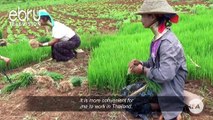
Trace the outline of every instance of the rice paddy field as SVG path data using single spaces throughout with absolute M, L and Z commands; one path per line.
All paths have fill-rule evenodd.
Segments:
M 88 83 L 87 87 L 83 88 L 74 88 L 66 94 L 60 94 L 53 89 L 45 88 L 42 94 L 38 92 L 34 94 L 43 96 L 50 95 L 64 95 L 68 96 L 79 95 L 99 95 L 98 91 L 103 95 L 119 94 L 120 90 L 126 86 L 128 63 L 133 59 L 138 59 L 142 61 L 148 60 L 149 56 L 149 48 L 154 34 L 148 29 L 144 29 L 141 22 L 141 17 L 134 14 L 141 6 L 143 0 L 44 0 L 30 0 L 26 1 L 22 0 L 17 1 L 15 0 L 2 0 L 0 3 L 0 39 L 4 39 L 8 45 L 0 47 L 0 55 L 11 58 L 11 64 L 7 67 L 4 62 L 0 60 L 0 70 L 5 71 L 11 76 L 27 67 L 31 67 L 37 70 L 46 67 L 51 72 L 57 72 L 64 76 L 63 78 L 56 74 L 55 77 L 59 77 L 63 80 L 67 79 L 71 80 L 72 76 L 79 76 L 87 79 Z M 207 105 L 211 106 L 210 108 L 206 109 L 204 115 L 192 117 L 191 119 L 205 120 L 209 120 L 213 119 L 212 112 L 213 88 L 213 36 L 213 0 L 168 0 L 175 10 L 179 13 L 180 19 L 178 24 L 173 24 L 171 29 L 177 36 L 183 46 L 187 62 L 187 66 L 188 72 L 187 81 L 191 82 L 190 91 L 197 93 L 207 98 Z M 29 46 L 29 41 L 33 39 L 44 41 L 51 38 L 51 29 L 47 30 L 32 19 L 37 12 L 37 10 L 46 9 L 54 19 L 72 28 L 81 37 L 81 44 L 80 48 L 84 50 L 84 54 L 77 59 L 64 63 L 59 63 L 49 62 L 51 48 L 45 47 L 34 49 Z M 5 109 L 0 111 L 0 114 L 5 114 L 5 118 L 0 116 L 0 119 L 10 119 L 13 115 L 14 120 L 19 119 L 63 119 L 72 119 L 72 120 L 89 118 L 93 119 L 105 119 L 100 116 L 105 116 L 105 118 L 118 120 L 127 119 L 131 119 L 129 116 L 121 112 L 116 113 L 110 112 L 101 114 L 92 112 L 92 116 L 90 113 L 48 113 L 42 116 L 41 112 L 30 113 L 22 112 L 15 110 L 14 114 L 10 114 L 6 112 L 17 104 L 21 104 L 21 102 L 7 102 L 5 98 L 11 101 L 22 101 L 22 98 L 13 96 L 18 96 L 31 95 L 26 91 L 37 91 L 36 85 L 31 85 L 30 87 L 20 88 L 21 90 L 14 91 L 6 94 L 1 94 L 0 107 Z M 18 12 L 21 10 L 32 10 L 36 12 L 29 15 L 29 20 L 24 26 L 17 18 L 12 24 L 8 14 L 13 10 Z M 9 84 L 2 74 L 0 82 L 0 90 Z M 23 14 L 20 14 L 21 19 L 25 17 Z M 55 81 L 55 85 L 59 86 L 60 84 Z M 92 94 L 89 93 L 95 89 L 96 91 Z M 9 107 L 4 107 L 11 104 L 14 106 Z M 202 92 L 197 92 L 197 90 Z

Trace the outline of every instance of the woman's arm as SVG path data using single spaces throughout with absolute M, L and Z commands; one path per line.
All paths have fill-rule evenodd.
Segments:
M 148 60 L 148 61 L 145 62 L 134 59 L 129 63 L 129 72 L 132 73 L 140 74 L 144 73 L 143 69 L 144 71 L 144 67 L 149 68 L 151 67 L 153 63 L 152 64 L 152 60 L 151 56 Z
M 49 42 L 43 43 L 39 43 L 39 46 L 43 47 L 46 46 L 51 46 L 60 41 L 58 40 L 60 39 L 54 39 Z
M 166 40 L 165 40 L 161 43 L 159 55 L 160 55 L 160 67 L 158 68 L 146 68 L 144 69 L 145 73 L 148 78 L 153 80 L 159 83 L 163 83 L 171 80 L 175 77 L 177 69 L 179 68 L 179 66 L 178 62 L 175 57 L 178 53 L 178 51 L 170 41 Z
M 149 68 L 152 66 L 153 62 L 152 63 L 152 58 L 151 57 L 146 61 L 142 62 L 143 66 Z

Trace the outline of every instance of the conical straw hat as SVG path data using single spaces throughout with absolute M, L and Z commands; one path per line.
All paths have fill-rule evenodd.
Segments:
M 135 14 L 148 14 L 152 13 L 161 14 L 176 14 L 175 10 L 171 7 L 173 6 L 170 6 L 166 0 L 144 0 L 144 1 L 141 7 L 137 13 Z

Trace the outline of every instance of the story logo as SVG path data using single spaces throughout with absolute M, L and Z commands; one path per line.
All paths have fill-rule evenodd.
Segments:
M 202 112 L 204 108 L 204 104 L 203 104 L 202 100 L 198 99 L 194 99 L 189 102 L 189 106 L 188 106 L 191 113 L 196 114 L 198 114 Z
M 28 10 L 23 10 L 18 7 L 17 11 L 15 10 L 11 10 L 9 13 L 9 21 L 11 26 L 35 26 L 39 25 L 39 22 L 40 16 L 37 15 L 38 12 L 36 10 L 32 10 L 26 9 Z

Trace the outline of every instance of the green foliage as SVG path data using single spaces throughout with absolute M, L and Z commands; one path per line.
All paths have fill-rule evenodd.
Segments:
M 33 81 L 33 75 L 29 73 L 21 73 L 17 75 L 15 76 L 17 77 L 13 78 L 13 81 L 15 81 L 11 84 L 10 84 L 3 88 L 2 92 L 5 93 L 11 92 L 21 87 L 26 87 L 30 85 Z
M 204 0 L 210 3 L 211 4 L 213 4 L 213 0 Z
M 48 72 L 50 71 L 43 73 L 43 75 L 46 75 L 50 77 L 55 81 L 59 81 L 63 79 L 64 77 L 64 76 L 58 73 L 54 72 Z
M 86 49 L 92 49 L 98 47 L 101 42 L 107 39 L 105 38 L 108 38 L 108 35 L 110 38 L 111 35 L 96 34 L 95 35 L 86 33 L 80 36 L 81 38 L 81 46 L 79 47 Z
M 78 3 L 83 2 L 93 2 L 98 0 L 62 0 L 64 1 L 58 0 L 44 0 L 46 1 L 42 0 L 1 0 L 0 2 L 1 6 L 0 11 L 13 10 L 15 8 L 17 8 L 17 5 L 21 8 L 23 9 L 36 7 L 41 6 L 45 7 L 43 6 L 53 5 L 68 4 L 72 4 L 78 2 Z M 105 0 L 101 0 L 103 1 Z
M 19 74 L 17 73 L 18 74 L 13 74 L 9 76 L 10 81 L 11 80 L 15 80 Z M 8 81 L 7 77 L 5 75 L 2 79 L 3 81 L 7 83 Z
M 1 47 L 0 50 L 0 55 L 8 57 L 11 59 L 11 65 L 10 63 L 9 68 L 7 68 L 4 62 L 0 62 L 1 70 L 9 69 L 13 69 L 18 67 L 32 63 L 39 62 L 50 56 L 50 48 L 46 47 L 44 47 L 36 49 L 32 49 L 29 44 L 27 39 L 26 41 L 22 41 L 22 42 L 16 44 L 12 44 L 5 47 Z
M 21 73 L 19 76 L 18 80 L 21 81 L 20 87 L 26 87 L 30 85 L 33 81 L 33 74 L 29 73 Z
M 89 28 L 89 32 L 92 33 L 97 33 L 97 27 L 96 26 L 92 26 Z
M 47 36 L 42 36 L 38 38 L 38 41 L 42 43 L 49 42 L 51 39 L 51 37 Z
M 147 85 L 147 89 L 148 89 L 154 92 L 155 93 L 160 93 L 161 89 L 162 89 L 160 85 L 154 81 L 152 80 L 150 80 L 146 78 L 143 79 L 145 80 Z
M 19 41 L 27 41 L 28 39 L 26 35 L 22 34 L 18 34 L 17 39 Z
M 0 31 L 0 39 L 4 38 L 3 37 L 3 34 L 1 29 Z
M 71 78 L 71 83 L 72 83 L 74 87 L 81 86 L 82 81 L 80 77 L 73 77 L 75 78 Z
M 16 81 L 18 82 L 15 82 L 6 86 L 7 87 L 3 88 L 2 93 L 8 93 L 13 91 L 19 88 L 21 84 L 21 81 Z
M 144 75 L 140 75 L 128 74 L 126 78 L 127 78 L 127 82 L 126 80 L 127 85 L 135 83 L 140 81 L 144 81 L 146 83 L 147 87 L 146 86 L 147 89 L 145 90 L 150 90 L 154 92 L 155 93 L 159 93 L 161 90 L 161 86 L 157 83 L 152 80 L 147 79 Z
M 117 34 L 100 38 L 99 39 L 100 43 L 98 48 L 94 48 L 89 61 L 88 72 L 88 76 L 90 87 L 94 87 L 95 86 L 101 89 L 107 88 L 114 92 L 119 91 L 122 87 L 126 86 L 127 73 L 128 63 L 133 59 L 138 59 L 144 61 L 148 60 L 149 53 L 149 49 L 151 41 L 153 35 L 150 31 L 143 28 L 141 23 L 126 23 L 122 27 Z M 213 45 L 212 47 L 213 37 L 209 34 L 213 33 L 213 25 L 212 20 L 213 16 L 213 10 L 204 9 L 202 7 L 197 9 L 196 15 L 192 14 L 180 14 L 180 21 L 177 26 L 175 23 L 172 27 L 172 29 L 182 44 L 184 49 L 187 61 L 188 73 L 188 79 L 206 79 L 210 80 L 213 85 L 213 75 L 211 71 L 213 71 L 213 65 L 211 64 L 213 61 L 213 53 L 207 51 L 213 51 Z M 192 60 L 202 67 L 198 69 L 194 64 L 189 58 L 194 59 Z M 151 89 L 158 91 L 158 87 L 155 89 L 155 87 L 151 87 Z M 151 81 L 149 86 L 155 86 Z
M 179 2 L 179 0 L 170 0 L 173 2 Z
M 118 91 L 120 89 L 126 85 L 128 62 L 135 58 L 140 59 L 144 59 L 148 57 L 148 54 L 143 54 L 148 52 L 148 47 L 142 47 L 142 45 L 145 46 L 149 46 L 149 43 L 142 39 L 144 38 L 148 39 L 147 38 L 151 39 L 151 33 L 149 34 L 147 33 L 142 36 L 139 34 L 130 35 L 126 34 L 118 34 L 115 36 L 108 37 L 99 44 L 99 47 L 94 49 L 92 53 L 88 68 L 88 75 L 90 86 L 95 86 L 102 89 L 104 88 L 112 90 L 114 92 Z
M 16 42 L 14 37 L 13 34 L 9 34 L 7 37 L 7 42 L 11 43 L 15 43 Z

